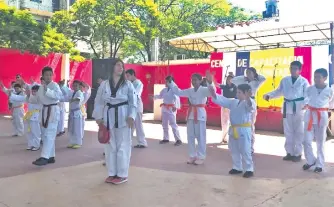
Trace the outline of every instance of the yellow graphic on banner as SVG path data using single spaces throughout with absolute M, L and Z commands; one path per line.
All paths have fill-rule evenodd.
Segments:
M 296 59 L 294 55 L 294 48 L 282 48 L 280 49 L 272 49 L 268 50 L 256 51 L 250 53 L 250 67 L 254 67 L 258 73 L 266 77 L 266 80 L 261 87 L 260 87 L 256 96 L 257 103 L 259 107 L 282 107 L 283 102 L 283 98 L 275 99 L 268 102 L 263 99 L 263 95 L 274 90 L 278 87 L 280 82 L 283 77 L 290 75 L 289 67 L 290 69 L 290 63 Z

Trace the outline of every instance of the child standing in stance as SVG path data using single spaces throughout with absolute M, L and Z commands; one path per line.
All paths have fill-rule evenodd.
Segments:
M 212 75 L 207 73 L 207 78 L 210 84 L 209 88 L 213 98 L 213 102 L 221 106 L 230 110 L 230 120 L 231 126 L 229 130 L 229 141 L 228 146 L 231 152 L 233 166 L 229 173 L 230 174 L 240 174 L 244 172 L 243 177 L 248 178 L 253 176 L 254 169 L 252 157 L 252 152 L 251 148 L 252 140 L 252 126 L 253 114 L 256 109 L 256 104 L 252 98 L 252 90 L 249 84 L 242 84 L 238 85 L 237 90 L 237 99 L 230 99 L 226 98 L 222 95 L 217 95 L 214 88 L 212 84 Z M 245 165 L 243 168 L 243 161 Z
M 315 165 L 314 172 L 318 173 L 322 172 L 324 165 L 325 161 L 324 152 L 324 147 L 327 135 L 326 132 L 329 120 L 328 116 L 328 112 L 329 108 L 333 108 L 333 91 L 325 82 L 327 79 L 328 73 L 326 69 L 320 68 L 322 69 L 317 69 L 314 73 L 314 82 L 315 84 L 307 88 L 306 95 L 307 105 L 305 106 L 306 110 L 305 116 L 304 121 L 305 119 L 304 127 L 305 125 L 305 136 L 303 144 L 304 146 L 304 151 L 306 160 L 306 164 L 303 165 L 303 169 L 306 170 L 310 169 L 311 167 Z M 314 156 L 312 145 L 313 138 L 315 138 L 317 146 L 317 157 Z

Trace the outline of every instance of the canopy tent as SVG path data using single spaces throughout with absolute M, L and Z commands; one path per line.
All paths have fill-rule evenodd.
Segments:
M 331 31 L 333 28 L 333 22 L 331 21 L 319 23 L 311 23 L 299 25 L 297 26 L 290 23 L 280 23 L 269 21 L 264 21 L 266 22 L 255 23 L 248 26 L 245 25 L 232 28 L 219 29 L 215 31 L 192 34 L 172 39 L 168 41 L 171 46 L 188 50 L 200 51 L 205 52 L 222 51 L 226 52 L 231 51 L 246 51 L 273 48 L 279 48 L 294 47 L 310 45 L 314 45 L 333 44 L 333 35 Z

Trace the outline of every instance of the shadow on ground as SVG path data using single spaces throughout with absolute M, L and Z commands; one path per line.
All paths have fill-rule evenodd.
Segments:
M 85 131 L 84 146 L 80 149 L 75 150 L 66 148 L 68 141 L 67 135 L 57 138 L 56 143 L 56 163 L 43 167 L 35 167 L 31 162 L 40 156 L 40 151 L 34 152 L 26 151 L 26 142 L 25 137 L 18 137 L 0 136 L 0 177 L 8 177 L 28 173 L 42 171 L 55 168 L 72 166 L 90 162 L 103 160 L 103 145 L 99 144 L 96 138 L 97 136 L 96 132 L 90 131 Z M 148 139 L 149 148 L 143 149 L 133 149 L 132 156 L 131 165 L 139 167 L 171 171 L 202 174 L 223 175 L 227 175 L 231 167 L 231 160 L 230 155 L 227 149 L 223 149 L 217 144 L 208 144 L 207 151 L 207 159 L 205 164 L 201 166 L 186 165 L 187 155 L 187 145 L 185 144 L 176 148 L 172 143 L 163 145 L 159 144 L 157 138 Z M 330 177 L 334 175 L 333 164 L 328 164 L 326 172 L 320 175 L 315 174 L 302 171 L 301 168 L 303 163 L 282 162 L 282 157 L 263 154 L 255 154 L 254 159 L 257 178 L 278 179 L 317 177 Z M 0 119 L 0 126 L 2 130 L 10 128 L 10 122 Z

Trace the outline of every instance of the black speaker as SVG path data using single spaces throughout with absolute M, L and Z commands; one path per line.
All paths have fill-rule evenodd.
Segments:
M 100 77 L 102 80 L 106 80 L 109 79 L 110 75 L 110 71 L 111 67 L 114 63 L 117 60 L 115 59 L 93 59 L 92 62 L 92 92 L 90 97 L 88 101 L 87 102 L 87 118 L 89 119 L 93 119 L 92 114 L 92 113 L 94 109 L 94 102 L 97 92 L 99 85 L 97 82 L 97 81 Z

